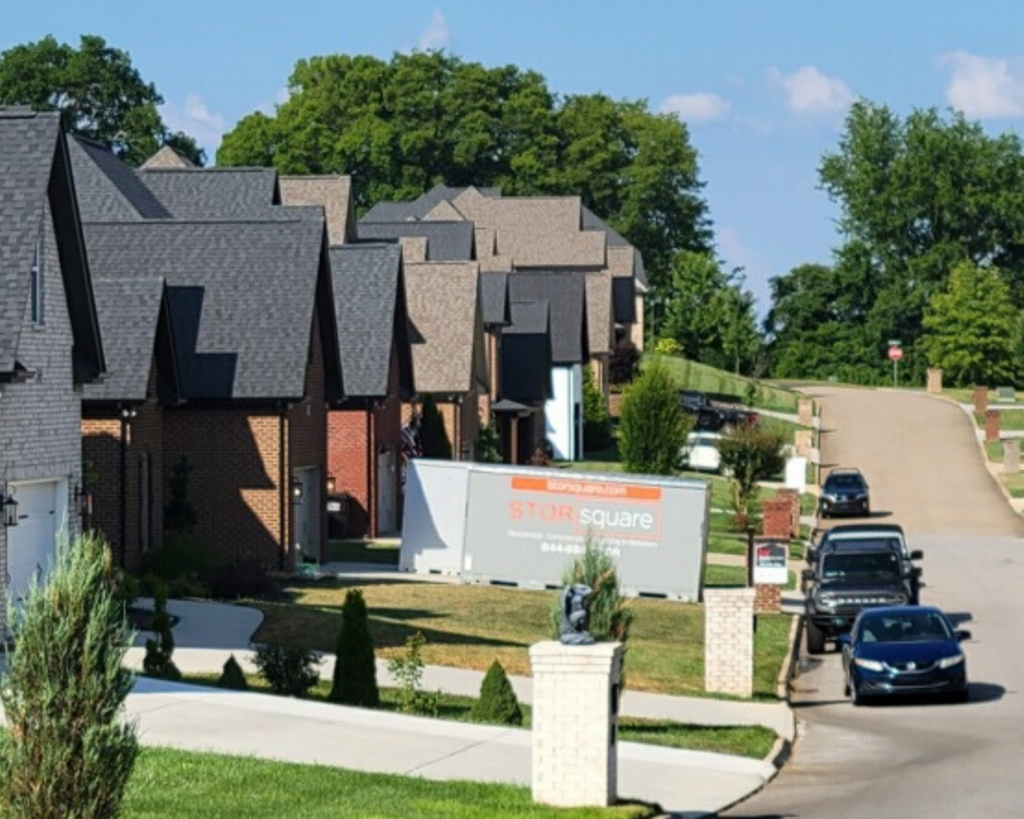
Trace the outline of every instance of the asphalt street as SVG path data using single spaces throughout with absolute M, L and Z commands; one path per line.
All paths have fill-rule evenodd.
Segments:
M 898 522 L 905 528 L 911 548 L 925 551 L 922 603 L 939 605 L 974 636 L 965 646 L 972 689 L 970 701 L 964 705 L 917 702 L 854 708 L 844 696 L 839 654 L 803 658 L 794 685 L 793 705 L 799 722 L 792 757 L 778 777 L 761 792 L 722 816 L 769 817 L 1024 817 L 1024 751 L 1024 702 L 1019 694 L 1024 676 L 1024 654 L 1018 650 L 1024 613 L 1024 521 L 1013 511 L 985 466 L 976 433 L 967 415 L 954 403 L 922 395 L 883 390 L 822 388 L 807 391 L 823 403 L 822 465 L 860 468 L 870 484 L 874 520 Z

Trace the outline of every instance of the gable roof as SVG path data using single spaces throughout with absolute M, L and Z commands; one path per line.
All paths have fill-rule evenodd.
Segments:
M 501 392 L 504 399 L 511 399 L 522 407 L 522 403 L 532 404 L 542 401 L 551 395 L 551 367 L 552 363 L 550 313 L 548 302 L 543 301 L 511 302 L 510 308 L 511 324 L 503 330 L 502 353 L 500 362 L 501 374 Z
M 209 218 L 232 219 L 267 218 L 266 211 L 281 201 L 276 170 L 266 168 L 197 168 L 165 167 L 138 171 L 138 177 L 170 214 L 176 219 L 204 219 Z
M 22 326 L 29 301 L 30 273 L 45 214 L 49 206 L 56 238 L 64 292 L 73 335 L 73 361 L 75 383 L 87 383 L 98 377 L 105 369 L 105 363 L 67 143 L 56 112 L 35 113 L 28 108 L 0 108 L 0 294 L 0 374 L 14 374 L 19 368 L 18 355 Z
M 425 237 L 427 241 L 427 250 L 426 261 L 440 262 L 453 261 L 468 261 L 475 258 L 474 225 L 469 221 L 435 221 L 423 222 L 409 221 L 387 222 L 370 222 L 360 221 L 357 230 L 360 239 L 398 239 L 404 237 Z
M 517 272 L 509 276 L 509 292 L 512 302 L 535 301 L 547 301 L 550 307 L 550 317 L 552 360 L 554 364 L 563 365 L 585 362 L 589 356 L 587 341 L 587 330 L 584 274 L 579 272 L 547 271 L 525 273 Z
M 503 272 L 495 273 L 482 273 L 480 278 L 481 284 L 482 314 L 484 325 L 507 325 L 511 321 L 509 309 L 508 290 L 508 274 Z
M 71 137 L 68 141 L 82 221 L 130 221 L 144 219 L 170 218 L 171 214 L 137 175 L 136 171 L 127 165 L 108 149 L 84 139 Z
M 303 398 L 316 299 L 327 296 L 319 282 L 328 270 L 324 223 L 307 217 L 291 219 L 191 222 L 178 220 L 86 225 L 86 234 L 96 274 L 105 278 L 140 278 L 163 277 L 167 283 L 183 396 L 190 399 L 297 400 Z M 324 350 L 329 383 L 340 382 L 340 372 L 331 372 L 338 360 L 336 346 Z M 322 339 L 334 339 L 334 333 L 323 331 Z M 330 315 L 333 322 L 333 304 L 329 304 Z
M 466 187 L 452 187 L 444 185 L 437 185 L 414 200 L 402 202 L 388 201 L 378 202 L 363 215 L 361 222 L 397 222 L 409 220 L 422 220 L 442 202 L 451 202 L 464 191 Z M 483 196 L 500 197 L 501 192 L 499 187 L 481 187 L 477 189 Z
M 147 159 L 140 167 L 144 170 L 156 168 L 193 168 L 197 166 L 186 156 L 168 145 L 164 145 L 154 154 Z
M 479 268 L 475 262 L 453 263 L 427 263 L 409 264 L 405 266 L 410 335 L 416 391 L 420 393 L 457 394 L 472 391 L 476 381 L 487 382 L 486 362 L 482 360 L 483 333 L 479 299 Z
M 339 342 L 346 396 L 356 398 L 385 398 L 389 393 L 389 379 L 392 347 L 398 345 L 399 381 L 403 392 L 411 393 L 413 388 L 401 250 L 397 244 L 361 243 L 331 247 L 330 254 Z
M 281 176 L 280 181 L 281 202 L 286 205 L 313 205 L 323 207 L 326 218 L 330 245 L 339 245 L 356 240 L 351 177 L 344 175 L 311 175 L 309 176 Z

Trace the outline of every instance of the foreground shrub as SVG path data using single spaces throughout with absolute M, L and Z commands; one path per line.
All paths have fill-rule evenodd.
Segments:
M 97 535 L 88 534 L 74 540 L 60 539 L 57 561 L 44 586 L 33 582 L 20 613 L 12 607 L 7 611 L 17 648 L 8 658 L 8 670 L 0 692 L 8 729 L 0 738 L 0 814 L 11 819 L 106 819 L 117 816 L 138 752 L 135 724 L 121 721 L 122 708 L 134 678 L 121 664 L 132 639 L 121 603 L 114 598 L 109 548 Z
M 168 589 L 164 581 L 157 581 L 154 591 L 154 614 L 152 627 L 156 639 L 147 639 L 145 645 L 146 651 L 143 663 L 144 672 L 149 676 L 175 681 L 181 680 L 181 674 L 174 663 L 172 657 L 175 645 L 170 616 L 167 609 Z
M 223 689 L 234 690 L 247 690 L 249 686 L 244 673 L 240 665 L 232 653 L 224 663 L 221 675 L 217 682 L 217 686 Z
M 440 692 L 427 693 L 422 690 L 422 677 L 425 665 L 422 656 L 422 648 L 427 642 L 422 633 L 417 632 L 407 637 L 404 654 L 388 659 L 387 668 L 397 687 L 399 709 L 405 712 L 437 716 L 440 699 Z
M 268 644 L 258 647 L 254 661 L 260 673 L 275 693 L 301 698 L 306 696 L 319 679 L 319 667 L 321 660 L 315 652 L 291 646 Z
M 614 641 L 627 643 L 634 612 L 628 607 L 628 600 L 621 591 L 614 559 L 600 540 L 589 535 L 585 539 L 583 552 L 574 558 L 563 573 L 561 580 L 563 588 L 575 584 L 583 584 L 593 590 L 587 602 L 588 620 L 588 630 L 597 641 Z M 560 637 L 561 611 L 561 592 L 555 595 L 550 617 L 550 622 L 554 639 Z
M 480 695 L 471 712 L 471 718 L 475 721 L 492 722 L 507 725 L 521 725 L 523 720 L 522 710 L 513 688 L 502 665 L 498 660 L 494 660 L 485 676 L 481 686 Z
M 379 691 L 376 679 L 376 668 L 374 648 L 369 626 L 368 612 L 362 592 L 358 589 L 350 589 L 346 594 L 342 609 L 342 620 L 336 642 L 336 661 L 330 698 L 334 702 L 375 708 L 379 703 Z

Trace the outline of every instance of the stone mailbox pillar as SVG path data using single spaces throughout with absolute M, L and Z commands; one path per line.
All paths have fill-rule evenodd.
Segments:
M 740 589 L 704 589 L 705 617 L 705 688 L 708 692 L 721 693 L 750 698 L 753 692 L 753 672 L 754 612 L 755 592 L 753 588 Z
M 544 641 L 530 647 L 533 683 L 532 739 L 532 795 L 536 802 L 562 807 L 609 806 L 617 800 L 617 735 L 619 688 L 621 682 L 622 648 L 621 643 L 597 643 L 587 646 L 564 645 L 556 641 Z
M 929 368 L 927 371 L 927 393 L 931 395 L 941 395 L 943 388 L 943 370 L 940 368 Z
M 985 415 L 985 442 L 991 442 L 998 441 L 1000 436 L 1000 412 L 997 410 L 986 410 Z
M 985 386 L 975 386 L 973 392 L 974 411 L 979 414 L 986 413 L 988 406 L 988 388 Z
M 1003 471 L 1007 474 L 1015 474 L 1020 472 L 1020 443 L 1019 439 L 1008 439 L 1003 442 L 1004 454 Z

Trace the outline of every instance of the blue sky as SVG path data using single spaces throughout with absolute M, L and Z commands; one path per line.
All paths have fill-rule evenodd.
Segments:
M 905 115 L 915 108 L 957 108 L 992 133 L 1019 132 L 1024 116 L 1024 7 L 1016 0 L 983 0 L 970 4 L 948 0 L 861 0 L 843 3 L 820 0 L 636 0 L 626 3 L 607 0 L 365 0 L 328 0 L 138 3 L 103 0 L 0 0 L 0 50 L 49 35 L 76 45 L 81 33 L 97 34 L 130 54 L 136 68 L 165 96 L 164 121 L 197 137 L 212 159 L 221 134 L 254 109 L 269 110 L 286 95 L 287 80 L 298 58 L 331 53 L 370 54 L 387 60 L 396 51 L 437 48 L 489 66 L 512 64 L 539 71 L 558 94 L 603 92 L 615 98 L 646 99 L 653 110 L 675 112 L 687 123 L 700 163 L 718 254 L 729 268 L 742 266 L 763 310 L 767 307 L 768 279 L 805 262 L 829 263 L 838 240 L 834 225 L 838 210 L 817 187 L 817 167 L 823 154 L 837 149 L 845 111 L 860 96 Z

